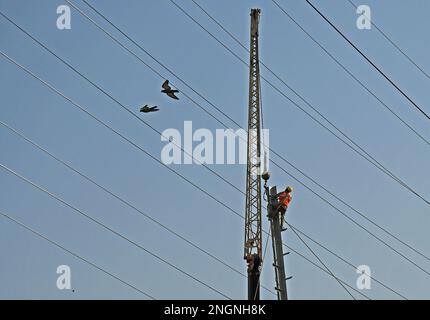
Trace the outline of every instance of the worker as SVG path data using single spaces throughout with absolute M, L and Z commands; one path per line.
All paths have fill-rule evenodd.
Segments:
M 283 226 L 285 214 L 292 199 L 291 193 L 294 189 L 290 186 L 287 186 L 285 190 L 281 192 L 276 195 L 279 204 L 277 209 L 281 214 L 280 218 L 281 220 L 281 230 L 284 231 Z

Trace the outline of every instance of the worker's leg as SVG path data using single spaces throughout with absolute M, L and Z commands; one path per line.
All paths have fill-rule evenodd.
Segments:
M 283 229 L 283 227 L 285 214 L 286 212 L 286 208 L 283 206 L 281 206 L 280 211 L 280 227 L 283 232 L 284 227 Z

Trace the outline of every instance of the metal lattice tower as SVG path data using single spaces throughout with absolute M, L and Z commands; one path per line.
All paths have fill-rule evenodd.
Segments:
M 259 300 L 259 288 L 260 268 L 262 260 L 262 246 L 261 201 L 261 153 L 260 136 L 261 132 L 260 125 L 260 77 L 258 45 L 258 26 L 261 9 L 251 9 L 251 16 L 250 51 L 249 89 L 248 122 L 247 172 L 246 187 L 245 233 L 244 256 L 248 264 L 248 300 Z

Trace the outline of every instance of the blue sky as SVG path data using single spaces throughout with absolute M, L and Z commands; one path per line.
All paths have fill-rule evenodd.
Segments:
M 0 120 L 12 126 L 92 178 L 155 218 L 245 273 L 243 254 L 243 221 L 209 198 L 122 140 L 3 58 L 0 62 L 1 109 Z M 329 58 L 270 1 L 198 1 L 245 44 L 249 44 L 249 12 L 252 7 L 261 8 L 260 39 L 260 58 L 328 118 L 388 168 L 428 199 L 430 148 L 380 105 Z M 428 240 L 429 206 L 352 152 L 263 82 L 262 87 L 265 127 L 270 129 L 270 146 L 356 208 L 425 254 L 430 255 L 430 245 Z M 170 100 L 160 93 L 161 79 L 72 9 L 72 30 L 58 30 L 56 9 L 63 1 L 22 1 L 0 0 L 0 10 L 124 104 L 137 111 L 141 104 L 157 104 L 162 111 L 147 118 L 159 131 L 172 127 L 182 131 L 184 121 L 191 120 L 195 129 L 206 128 L 214 131 L 222 127 L 182 95 L 179 101 Z M 248 70 L 168 1 L 136 1 L 91 0 L 91 3 L 204 96 L 243 126 L 247 120 Z M 2 170 L 0 174 L 0 209 L 159 299 L 213 299 L 221 297 L 80 216 L 68 208 Z M 173 236 L 53 160 L 1 126 L 0 131 L 0 162 L 28 178 L 233 298 L 246 299 L 246 280 Z M 141 295 L 2 218 L 0 222 L 0 298 L 34 298 L 79 299 L 98 298 L 141 299 Z M 272 165 L 271 184 L 295 186 L 294 199 L 288 214 L 289 221 L 356 265 L 369 264 L 373 276 L 410 298 L 428 298 L 430 277 L 376 241 Z M 164 145 L 159 136 L 138 122 L 4 19 L 0 18 L 0 50 L 14 58 L 158 158 Z M 280 4 L 349 69 L 397 113 L 425 137 L 430 140 L 429 123 L 302 0 L 280 0 Z M 357 16 L 347 0 L 313 2 L 429 114 L 429 81 L 375 30 L 357 30 L 355 23 Z M 423 0 L 368 1 L 374 21 L 426 71 L 430 70 L 430 45 L 427 40 L 429 2 Z M 347 295 L 336 281 L 295 254 L 286 257 L 287 274 L 294 276 L 287 284 L 291 299 L 347 299 Z M 240 213 L 244 212 L 245 197 L 198 165 L 176 165 L 174 168 Z M 247 61 L 249 56 L 188 0 L 179 2 L 192 15 Z M 357 277 L 356 271 L 316 247 L 312 246 L 334 273 L 354 287 Z M 215 170 L 244 190 L 246 168 L 242 165 L 211 165 Z M 125 42 L 143 59 L 234 129 L 236 127 L 129 43 Z M 356 219 L 425 269 L 430 271 L 430 263 L 381 233 L 362 219 Z M 71 266 L 73 292 L 56 289 L 57 265 Z M 270 253 L 263 267 L 262 283 L 268 287 L 275 286 Z M 372 289 L 364 293 L 375 299 L 398 298 L 373 281 Z M 316 261 L 291 232 L 284 233 L 284 242 Z M 309 108 L 263 68 L 262 73 L 304 108 Z M 80 1 L 74 2 L 94 18 L 90 9 Z M 354 213 L 323 193 L 353 217 Z M 269 293 L 262 291 L 262 298 L 274 299 Z M 285 164 L 285 169 L 301 176 Z

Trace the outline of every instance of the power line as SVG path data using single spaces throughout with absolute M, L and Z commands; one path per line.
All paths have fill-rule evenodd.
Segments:
M 345 137 L 348 140 L 356 147 L 351 146 L 348 142 L 344 140 L 308 112 L 295 102 L 292 100 L 283 92 L 263 76 L 261 76 L 262 79 L 283 96 L 312 119 L 342 142 L 348 147 L 366 160 L 395 181 L 422 200 L 428 205 L 430 205 L 430 201 L 428 200 L 404 182 L 372 156 L 341 130 L 319 111 L 290 86 L 280 77 L 278 79 L 282 82 L 292 91 L 314 111 Z M 187 12 L 182 7 L 172 0 L 169 1 L 179 9 L 179 10 L 207 33 L 215 40 L 240 61 L 247 66 L 249 65 L 226 45 L 202 25 Z M 357 147 L 360 151 L 354 148 Z
M 238 126 L 241 127 L 237 122 L 226 114 L 218 107 L 208 100 L 194 89 L 191 87 L 171 70 L 157 59 L 138 43 L 114 24 L 105 16 L 92 6 L 85 0 L 82 0 L 94 11 L 107 22 L 118 31 L 155 61 L 178 79 L 185 85 L 221 113 Z M 406 246 L 430 261 L 430 259 L 425 255 L 405 242 L 401 240 L 386 229 L 382 227 L 341 199 L 329 190 L 320 184 L 296 166 L 274 150 L 270 148 L 268 149 L 307 178 L 341 202 L 386 233 L 388 234 Z M 137 58 L 147 66 L 148 65 L 111 35 L 80 9 L 77 7 L 73 7 L 76 9 L 85 17 L 117 43 L 118 43 L 127 51 Z M 201 105 L 184 93 L 185 96 L 201 109 L 208 113 Z M 214 114 L 209 113 L 210 115 L 225 127 L 228 128 L 225 124 L 213 115 Z M 274 161 L 270 160 L 276 166 L 283 171 L 288 174 L 281 166 Z
M 125 139 L 130 143 L 137 147 L 148 155 L 152 156 L 129 140 L 87 111 L 81 106 L 68 97 L 63 94 L 48 83 L 8 56 L 0 51 L 1 55 L 17 66 L 33 77 L 40 81 L 46 86 L 56 93 L 64 98 L 82 111 L 88 114 L 94 119 Z M 0 163 L 0 167 L 6 170 L 25 181 L 42 191 L 53 197 L 59 201 L 75 210 L 80 210 L 70 205 L 60 198 L 52 194 L 48 191 L 44 189 L 33 183 L 29 180 L 10 169 L 1 164 Z M 178 173 L 174 170 L 167 166 L 165 166 L 173 172 L 174 172 L 189 183 L 213 199 L 217 202 L 221 204 L 234 214 L 244 219 L 244 217 L 236 211 L 219 200 L 200 187 L 195 184 L 191 181 Z M 192 278 L 197 281 L 201 281 L 196 278 Z M 291 250 L 297 251 L 288 246 Z M 93 220 L 92 218 L 88 216 L 89 219 Z M 154 157 L 154 159 L 159 160 Z M 302 256 L 299 252 L 298 254 Z M 225 294 L 219 293 L 223 295 Z
M 200 246 L 176 232 L 171 228 L 163 224 L 159 221 L 135 206 L 128 201 L 123 199 L 112 191 L 98 183 L 96 181 L 80 171 L 71 166 L 70 164 L 56 156 L 43 147 L 38 144 L 14 128 L 0 120 L 0 124 L 38 149 L 79 175 L 80 176 L 93 184 L 132 209 L 145 217 L 154 223 L 158 225 L 170 233 L 181 239 L 187 243 L 230 269 L 236 273 L 246 278 L 246 275 L 232 266 L 228 264 L 224 261 L 204 249 Z M 275 294 L 274 292 L 269 289 L 265 288 L 267 290 Z
M 91 7 L 88 3 L 87 1 L 83 0 L 85 3 Z M 94 9 L 93 6 L 92 8 Z M 130 39 L 129 36 L 128 38 Z M 118 28 L 117 27 L 117 29 L 118 29 Z
M 23 66 L 2 52 L 0 50 L 0 54 L 18 67 L 25 71 L 25 72 L 41 82 L 51 90 L 65 99 L 98 122 L 102 124 L 106 127 L 137 148 L 157 161 L 160 161 L 148 153 L 142 148 L 138 146 L 102 121 L 95 116 L 90 113 L 84 108 L 75 102 L 70 98 L 66 96 L 51 85 Z M 225 204 L 202 188 L 193 183 L 193 182 L 169 167 L 161 163 L 171 171 L 202 192 L 226 208 L 232 213 L 243 219 L 245 217 L 239 213 L 229 206 Z M 295 250 L 291 248 L 287 246 L 291 250 Z M 264 231 L 266 234 L 268 233 Z
M 414 128 L 408 123 L 398 114 L 391 108 L 359 79 L 343 64 L 331 53 L 317 40 L 295 19 L 277 2 L 274 0 L 272 0 L 276 7 L 277 7 L 303 32 L 319 47 L 323 50 L 325 54 L 331 58 L 332 60 L 364 89 L 372 96 L 386 109 L 408 128 L 420 139 L 428 145 L 430 146 L 430 141 L 421 134 Z
M 54 241 L 49 239 L 49 238 L 28 226 L 7 214 L 1 211 L 0 210 L 0 215 L 12 222 L 20 226 L 38 237 L 43 239 L 66 252 L 76 258 L 82 261 L 100 271 L 117 280 L 123 284 L 144 295 L 152 300 L 156 300 L 154 297 L 144 291 L 129 283 L 120 278 L 112 273 L 81 256 L 71 251 L 65 247 L 58 243 Z
M 53 87 L 48 83 L 8 56 L 0 51 L 1 55 L 33 77 L 42 82 L 46 86 L 53 91 L 64 98 L 82 111 L 86 113 L 96 120 L 101 123 L 105 126 L 107 126 L 106 124 L 90 113 L 68 97 L 63 94 Z M 226 207 L 229 211 L 243 219 L 245 218 L 236 211 L 230 207 L 226 205 L 203 189 L 194 184 L 193 182 L 173 170 L 170 170 L 192 185 L 219 203 Z M 286 247 L 324 272 L 330 274 L 324 269 L 314 263 L 299 252 L 293 248 L 284 244 Z M 133 142 L 130 141 L 126 138 L 113 129 L 111 128 L 115 133 L 126 139 L 130 143 L 136 146 Z M 361 294 L 359 291 L 349 286 L 351 288 Z M 265 231 L 262 231 L 266 234 L 269 234 Z M 347 285 L 346 283 L 343 284 Z
M 167 265 L 181 273 L 200 284 L 204 286 L 227 299 L 231 300 L 231 298 L 217 289 L 194 276 L 158 255 L 149 250 L 121 233 L 104 224 L 104 223 L 92 217 L 84 211 L 78 208 L 67 202 L 58 196 L 47 190 L 25 177 L 19 173 L 0 163 L 0 168 L 23 181 L 61 203 L 79 214 L 87 219 L 91 221 L 129 243 L 145 252 L 149 255 L 163 263 Z
M 109 20 L 102 14 L 84 0 L 83 1 L 98 14 L 106 21 L 110 24 L 130 40 L 147 54 L 171 73 L 173 74 L 173 72 L 162 64 L 156 59 L 151 55 L 143 48 L 127 35 L 120 29 L 117 27 Z M 88 19 L 116 42 L 118 43 L 129 52 L 135 56 L 137 56 L 136 55 L 123 45 L 116 39 L 113 37 L 106 31 L 96 23 L 78 8 L 74 5 L 75 9 L 76 9 Z M 423 198 L 417 193 L 405 184 L 401 182 L 401 186 L 402 185 L 428 203 L 428 201 Z M 207 111 L 199 105 L 199 107 L 203 110 Z M 282 158 L 279 154 L 275 153 L 277 155 Z M 141 61 L 142 61 L 138 56 L 137 58 Z M 229 117 L 230 120 L 235 121 L 233 120 Z M 416 249 L 414 251 L 418 252 Z M 423 257 L 424 255 L 420 253 Z M 184 82 L 181 80 L 180 78 L 181 82 Z M 221 122 L 218 120 L 217 118 L 218 122 Z M 214 117 L 213 115 L 210 116 Z M 282 169 L 284 168 L 279 167 Z M 146 62 L 145 65 L 147 65 Z M 219 110 L 218 107 L 217 110 Z
M 334 275 L 328 267 L 322 260 L 323 259 L 319 258 L 317 254 L 312 249 L 302 238 L 295 230 L 296 229 L 291 228 L 291 229 L 293 232 L 298 238 L 307 248 L 312 254 L 324 267 L 329 273 L 333 275 L 333 276 L 345 291 L 351 296 L 353 300 L 357 300 L 356 299 L 342 283 L 338 278 L 334 276 Z M 288 223 L 287 221 L 287 225 L 291 227 Z M 370 298 L 366 296 L 369 300 L 370 300 Z
M 19 132 L 0 120 L 0 124 L 1 124 L 33 145 L 46 153 L 72 170 L 110 194 L 125 204 L 142 214 L 168 231 L 179 237 L 196 248 L 208 255 L 212 258 L 226 266 L 235 272 L 245 277 L 246 275 L 208 252 L 172 230 L 151 217 L 121 198 L 114 194 L 110 191 L 96 182 L 72 167 L 62 160 L 50 153 L 45 149 L 41 147 Z M 75 72 L 119 105 L 125 110 L 154 131 L 163 136 L 163 134 L 145 121 L 138 117 L 128 108 L 120 102 L 105 90 L 96 84 L 59 56 L 21 27 L 0 11 L 0 15 L 1 15 L 11 23 L 18 28 L 33 40 Z M 203 163 L 199 163 L 219 177 L 225 182 L 243 194 L 244 192 Z M 187 152 L 182 147 L 177 145 L 183 152 Z M 274 292 L 262 286 L 264 288 L 274 294 Z
M 400 239 L 384 228 L 380 226 L 357 210 L 353 208 L 348 204 L 335 195 L 326 188 L 321 185 L 314 180 L 288 161 L 279 155 L 277 152 L 273 152 L 278 156 L 292 166 L 297 170 L 337 199 L 364 218 L 406 246 L 430 261 L 430 258 L 420 252 Z M 338 129 L 332 124 L 335 128 L 345 136 L 361 150 L 373 160 L 382 168 L 386 171 L 385 173 L 391 176 L 391 177 L 420 198 L 428 204 L 430 204 L 430 202 L 421 196 L 414 190 L 407 186 L 403 181 L 398 178 L 381 164 L 374 158 Z M 246 64 L 243 60 L 239 57 L 229 48 L 205 28 L 188 13 L 180 6 L 172 0 L 169 1 L 175 5 L 175 6 L 194 22 L 198 25 L 220 44 L 241 61 Z M 202 7 L 194 0 L 192 0 L 199 8 L 215 22 L 228 34 L 243 48 L 248 52 L 250 51 L 230 32 L 224 27 L 215 19 Z M 267 69 L 280 80 L 283 81 L 280 77 L 276 75 L 273 71 L 262 62 L 261 62 L 263 66 Z M 291 88 L 288 84 L 284 83 L 287 87 L 291 89 Z M 301 99 L 306 102 L 303 98 Z M 331 124 L 326 118 L 323 119 L 327 120 Z
M 58 162 L 65 166 L 85 179 L 131 208 L 166 230 L 207 255 L 237 273 L 245 277 L 247 276 L 240 271 L 229 265 L 206 250 L 176 232 L 171 228 L 163 224 L 148 214 L 139 209 L 134 205 L 120 197 L 105 187 L 101 185 L 80 171 L 76 169 L 66 162 L 26 136 L 21 132 L 0 120 L 0 124 L 16 135 L 29 143 Z M 299 232 L 309 239 L 323 248 L 342 261 L 355 268 L 353 264 L 348 261 L 324 246 L 319 242 L 313 239 L 302 231 L 295 227 L 294 228 Z M 374 278 L 371 278 L 382 285 L 386 288 L 402 297 L 403 296 L 386 285 Z M 274 293 L 273 291 L 262 285 L 259 286 L 270 292 Z M 268 239 L 270 236 L 270 232 L 269 230 Z M 293 227 L 290 223 L 290 227 L 293 228 Z
M 333 276 L 333 275 L 328 272 L 328 271 L 317 264 L 290 246 L 284 244 L 285 247 L 293 252 L 311 264 L 315 267 L 319 269 L 331 277 L 335 278 Z M 368 298 L 367 296 L 363 294 L 360 290 L 358 290 L 339 278 L 336 280 L 342 282 L 345 286 L 359 294 L 364 297 Z M 267 231 L 266 234 L 268 234 Z
M 69 68 L 89 83 L 94 87 L 101 92 L 118 105 L 130 115 L 137 120 L 165 139 L 168 140 L 166 136 L 160 131 L 146 121 L 136 115 L 131 109 L 114 97 L 108 92 L 99 85 L 94 82 L 77 69 L 54 52 L 44 44 L 33 36 L 23 28 L 16 23 L 0 11 L 0 15 L 6 19 L 35 42 L 49 53 L 59 60 Z M 199 160 L 194 158 L 193 160 L 197 162 L 216 176 L 235 189 L 240 192 L 243 191 L 231 183 L 225 178 L 207 165 Z M 170 141 L 183 152 L 189 156 L 193 158 L 192 154 L 191 154 L 180 145 L 179 145 L 173 141 Z
M 290 228 L 296 231 L 329 253 L 349 266 L 355 270 L 357 269 L 357 267 L 349 261 L 339 255 L 332 250 L 328 248 L 320 242 L 314 239 L 304 232 L 295 226 L 291 225 L 291 223 L 289 223 Z M 406 300 L 408 300 L 405 296 L 401 294 L 397 291 L 385 284 L 380 281 L 373 276 L 369 274 L 365 273 L 370 278 L 388 290 L 394 293 L 400 297 Z
M 152 159 L 160 164 L 169 170 L 182 179 L 186 181 L 193 186 L 214 200 L 221 205 L 235 214 L 238 214 L 223 202 L 213 196 L 180 173 L 169 166 L 165 164 L 153 155 L 140 146 L 135 143 L 125 136 L 100 119 L 76 102 L 61 92 L 46 81 L 41 78 L 27 68 L 22 65 L 1 51 L 0 50 L 0 54 L 12 63 L 21 69 L 34 78 L 38 80 L 52 91 L 62 97 L 83 112 L 95 120 L 100 124 L 112 132 L 117 135 L 122 139 L 130 144 L 134 147 L 142 152 Z
M 364 155 L 341 138 L 292 100 L 270 82 L 266 78 L 262 77 L 267 83 L 315 121 L 331 133 L 355 152 L 401 185 L 429 205 L 430 205 L 430 201 L 425 198 L 395 175 L 361 147 L 339 129 L 293 89 L 280 78 L 279 79 L 297 95 L 309 106 L 342 134 L 365 154 Z M 117 30 L 121 33 L 167 70 L 184 83 L 184 82 L 170 70 L 162 64 L 132 39 L 116 26 L 102 14 L 85 0 L 82 0 L 100 16 Z M 185 11 L 177 4 L 174 1 L 170 0 L 174 5 L 197 24 L 219 43 L 243 63 L 248 66 L 248 64 L 211 33 Z M 116 42 L 146 65 L 139 57 L 127 48 L 102 27 L 87 15 L 80 9 L 68 0 L 65 0 L 81 13 L 85 17 Z M 204 98 L 193 89 L 191 89 L 206 101 L 209 101 Z M 185 94 L 183 95 L 187 96 L 195 105 L 195 101 Z M 197 104 L 204 112 L 209 113 L 203 108 L 198 104 Z M 219 119 L 216 119 L 213 115 L 208 113 L 219 122 L 223 124 Z M 216 109 L 221 112 L 219 108 Z M 229 117 L 230 120 L 234 121 Z M 368 159 L 365 155 L 369 157 Z
M 234 214 L 242 218 L 243 216 L 233 209 L 197 185 L 187 178 L 163 163 L 145 150 L 124 136 L 88 111 L 80 105 L 59 91 L 54 87 L 5 54 L 0 51 L 3 56 L 11 62 L 28 73 L 30 75 L 40 81 L 50 89 L 70 102 L 98 122 L 119 136 L 150 157 L 161 164 L 174 173 L 217 202 Z M 301 184 L 306 188 L 347 218 L 349 220 L 364 230 L 376 239 L 398 254 L 402 257 L 410 262 L 424 272 L 428 274 L 428 272 L 381 239 L 362 226 L 328 201 L 322 197 L 284 169 L 280 168 L 286 173 Z
M 60 158 L 26 136 L 21 132 L 0 120 L 0 124 L 9 130 L 16 135 L 47 155 L 83 178 L 87 181 L 91 183 L 121 202 L 138 213 L 177 237 L 185 242 L 189 245 L 197 249 L 211 258 L 238 274 L 244 277 L 248 277 L 245 274 L 209 252 L 190 240 L 176 232 L 173 228 L 167 226 L 156 219 L 152 216 L 140 209 L 128 201 L 119 196 L 109 189 L 103 186 L 65 161 Z M 267 290 L 274 294 L 277 293 L 263 286 L 261 287 Z
M 370 59 L 350 40 L 328 19 L 325 15 L 308 0 L 305 1 L 330 25 L 345 41 L 346 41 L 368 62 L 378 71 L 378 73 L 382 75 L 396 90 L 403 96 L 422 114 L 430 121 L 430 116 L 417 104 L 392 80 Z
M 10 129 L 14 132 L 18 134 L 18 135 L 32 144 L 34 144 L 36 147 L 36 144 L 20 133 L 11 127 L 6 124 L 2 122 L 0 122 L 3 125 Z M 291 247 L 287 247 L 291 250 L 297 254 L 297 255 L 306 260 L 315 266 L 321 269 L 320 267 L 316 265 L 311 261 L 297 251 Z M 47 149 L 43 152 L 48 153 Z M 52 157 L 55 157 L 51 154 L 48 154 Z M 37 146 L 37 148 L 41 148 L 43 147 Z M 5 215 L 0 212 L 1 215 L 7 216 Z M 56 160 L 62 162 L 60 159 Z M 265 287 L 261 285 L 262 288 L 266 288 Z M 136 288 L 139 292 L 141 292 L 140 290 Z M 63 163 L 64 164 L 69 167 L 67 164 Z M 74 172 L 75 170 L 71 168 Z M 49 241 L 51 240 L 47 239 L 45 239 Z M 68 252 L 72 254 L 74 253 Z M 158 222 L 155 223 L 159 224 Z M 101 271 L 105 272 L 104 270 Z M 323 271 L 327 272 L 324 270 L 323 270 Z M 122 281 L 119 279 L 118 279 L 118 280 Z M 267 289 L 267 290 L 271 291 L 268 289 Z M 79 174 L 81 175 L 80 172 Z M 8 215 L 7 217 L 9 218 Z M 114 277 L 116 278 L 115 275 Z M 16 220 L 15 222 L 17 222 Z M 313 241 L 315 241 L 314 239 Z M 67 250 L 66 248 L 65 250 Z
M 91 178 L 89 178 L 58 158 L 42 147 L 41 147 L 19 132 L 6 124 L 0 121 L 0 123 L 17 134 L 24 139 L 53 158 L 77 173 L 88 180 Z M 48 191 L 40 187 L 24 177 L 3 165 L 0 163 L 0 167 L 11 173 L 21 179 L 54 198 L 69 207 L 76 211 L 77 209 L 73 207 L 64 201 Z M 112 195 L 118 199 L 120 198 L 107 190 L 103 187 L 95 182 L 91 180 L 92 184 L 93 183 L 104 190 Z M 160 223 L 156 221 L 152 218 L 145 214 L 146 218 L 147 217 L 156 223 L 160 225 Z M 296 250 L 290 247 L 289 248 L 300 255 Z M 121 199 L 120 199 L 123 203 L 128 203 Z M 133 208 L 135 207 L 129 204 L 127 204 Z M 301 257 L 306 259 L 302 254 Z M 175 235 L 179 235 L 178 234 L 174 232 Z M 184 237 L 178 236 L 182 239 Z M 220 262 L 224 264 L 221 260 Z M 184 240 L 188 242 L 188 240 Z M 165 228 L 167 227 L 162 226 Z M 307 260 L 310 262 L 312 261 Z
M 120 29 L 117 27 L 109 20 L 95 8 L 89 4 L 86 0 L 83 0 L 86 4 L 98 14 L 115 28 L 141 49 L 152 58 L 160 64 L 160 62 L 151 55 L 143 48 L 127 35 Z M 398 240 L 421 255 L 429 259 L 429 258 L 399 239 L 395 237 Z M 392 236 L 394 236 L 386 230 L 378 226 L 380 228 Z M 369 220 L 368 218 L 362 215 L 364 217 L 369 221 L 376 225 L 373 221 Z M 168 69 L 163 65 L 161 65 L 165 68 L 170 72 L 173 73 L 172 71 Z M 355 209 L 355 211 L 361 215 L 362 214 L 357 211 Z M 107 32 L 103 30 L 105 33 Z M 77 7 L 74 8 L 78 9 Z M 81 9 L 80 12 L 82 13 Z M 328 191 L 327 189 L 324 190 Z M 340 200 L 339 198 L 336 199 Z
M 85 18 L 105 34 L 112 40 L 125 50 L 132 55 L 154 73 L 159 77 L 164 80 L 165 78 L 161 73 L 147 63 L 135 53 L 129 49 L 110 33 L 107 31 L 100 25 L 73 3 L 68 0 L 64 0 L 75 9 Z M 222 124 L 223 123 L 194 100 L 192 97 L 181 91 L 181 93 L 185 96 L 194 104 L 211 117 L 216 121 Z M 174 88 L 180 89 L 173 85 L 169 84 Z
M 382 34 L 384 38 L 394 46 L 404 57 L 408 60 L 426 77 L 430 80 L 430 78 L 429 74 L 412 59 L 405 51 L 401 49 L 399 45 L 398 45 L 374 22 L 373 23 L 373 19 L 368 19 L 370 18 L 366 16 L 366 17 L 375 28 Z M 355 8 L 353 9 L 358 9 L 358 7 L 350 0 L 346 0 Z
M 337 200 L 356 213 L 364 219 L 379 229 L 399 242 L 407 247 L 427 260 L 430 261 L 430 258 L 419 250 L 414 247 L 398 237 L 395 234 L 379 224 L 359 210 L 355 208 L 347 202 L 335 194 L 327 188 L 298 168 L 293 164 L 286 159 L 283 160 L 304 176 L 333 197 Z M 287 171 L 283 168 L 275 164 L 279 169 L 288 175 L 301 184 L 302 184 L 302 181 L 293 176 Z M 304 185 L 307 189 L 313 193 L 319 198 L 318 194 Z
M 430 277 L 430 272 L 424 269 L 412 260 L 396 249 L 391 245 L 370 231 L 365 227 L 349 216 L 345 212 L 341 210 L 332 203 L 313 190 L 301 181 L 291 174 L 285 170 L 281 169 L 282 170 L 293 179 L 301 185 L 307 189 L 324 202 L 351 222 L 364 231 L 393 251 L 408 261 L 416 267 L 425 273 Z
M 381 226 L 346 202 L 301 170 L 296 166 L 273 150 L 269 149 L 272 152 L 304 176 L 328 193 L 342 203 L 378 228 L 421 256 L 430 262 L 430 258 L 396 236 L 385 228 Z M 299 24 L 274 0 L 271 1 L 280 9 L 304 32 L 318 45 L 337 63 L 349 74 L 377 99 L 402 121 L 402 119 L 396 114 L 383 102 L 375 95 L 358 79 L 332 55 L 316 40 Z M 200 9 L 238 44 L 248 52 L 250 51 L 236 37 L 195 0 L 190 0 Z M 411 127 L 409 128 L 417 133 L 424 141 L 430 145 L 430 142 L 423 137 Z M 263 66 L 274 74 L 261 60 L 260 62 Z M 405 121 L 404 123 L 409 126 Z
M 337 130 L 361 150 L 365 154 L 363 154 L 348 143 L 295 102 L 277 87 L 263 76 L 262 75 L 263 80 L 267 82 L 269 85 L 317 123 L 333 135 L 348 147 L 384 173 L 417 196 L 430 205 L 430 202 L 428 201 L 393 174 L 374 158 L 330 122 L 327 118 L 311 105 L 283 80 L 284 79 L 279 78 L 285 85 L 297 95 L 317 113 L 329 123 Z M 129 40 L 143 51 L 155 61 L 174 76 L 195 93 L 207 102 L 213 107 L 241 128 L 241 126 L 234 120 L 186 83 L 178 76 L 135 41 L 108 19 L 93 6 L 89 4 L 86 0 L 81 0 L 86 4 L 101 17 Z M 163 78 L 160 74 L 151 67 L 133 52 L 127 48 L 113 36 L 75 5 L 68 0 L 65 0 L 87 19 L 114 41 L 135 57 L 154 72 Z M 219 43 L 245 65 L 248 66 L 248 64 L 217 38 L 186 12 L 177 4 L 170 0 L 174 5 L 197 24 Z M 203 111 L 208 114 L 218 122 L 227 127 L 226 125 L 198 104 L 189 96 L 183 92 L 182 93 Z M 371 157 L 371 160 L 365 156 Z

